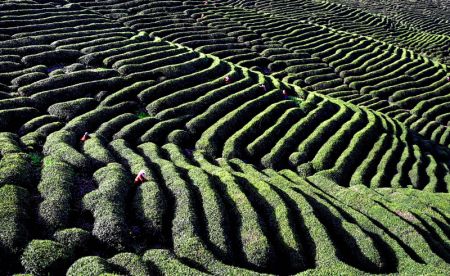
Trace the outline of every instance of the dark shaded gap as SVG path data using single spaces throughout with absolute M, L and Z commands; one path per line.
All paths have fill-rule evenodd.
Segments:
M 292 189 L 303 196 L 306 200 L 314 209 L 314 213 L 320 222 L 324 225 L 327 232 L 334 245 L 336 246 L 336 257 L 340 260 L 358 269 L 371 273 L 379 273 L 379 268 L 363 254 L 356 241 L 342 226 L 342 221 L 330 212 L 326 206 L 315 199 L 312 196 L 308 195 L 294 186 Z
M 269 204 L 264 197 L 262 197 L 249 181 L 243 177 L 238 175 L 232 175 L 236 178 L 236 182 L 244 194 L 245 194 L 258 216 L 258 221 L 263 233 L 266 237 L 270 248 L 274 250 L 270 255 L 276 259 L 271 260 L 268 267 L 269 273 L 275 273 L 281 275 L 285 275 L 293 273 L 293 272 L 289 270 L 288 256 L 287 247 L 281 239 L 279 234 L 280 230 L 279 226 L 274 215 L 275 211 Z
M 172 222 L 174 218 L 175 212 L 175 197 L 171 193 L 165 183 L 164 179 L 162 175 L 160 166 L 152 162 L 148 156 L 142 154 L 141 156 L 143 157 L 146 163 L 152 170 L 153 174 L 156 179 L 155 183 L 158 185 L 163 194 L 163 197 L 166 203 L 166 207 L 163 212 L 164 219 L 162 224 L 161 239 L 159 242 L 160 246 L 159 247 L 167 248 L 171 250 L 174 248 L 172 234 Z
M 233 263 L 243 267 L 247 266 L 246 261 L 246 256 L 243 250 L 242 240 L 241 238 L 240 229 L 242 226 L 242 218 L 237 209 L 234 202 L 228 197 L 225 186 L 226 184 L 222 183 L 219 177 L 212 175 L 207 174 L 211 180 L 211 185 L 220 197 L 223 202 L 226 212 L 227 217 L 230 218 L 226 221 L 228 222 L 227 229 L 227 236 L 229 239 L 229 245 L 233 254 Z
M 442 222 L 436 218 L 434 217 L 430 217 L 433 222 L 438 226 L 449 240 L 450 240 L 450 226 Z
M 378 273 L 394 273 L 398 272 L 398 259 L 395 252 L 389 244 L 383 240 L 381 236 L 375 233 L 366 230 L 361 227 L 359 228 L 374 241 L 374 245 L 379 253 L 380 253 L 380 257 L 382 261 L 381 267 Z
M 225 262 L 224 255 L 216 245 L 212 243 L 209 237 L 209 233 L 205 211 L 203 207 L 203 200 L 202 195 L 199 188 L 193 182 L 188 175 L 186 170 L 178 167 L 177 168 L 182 180 L 188 184 L 188 192 L 192 203 L 195 210 L 195 220 L 194 227 L 197 234 L 200 238 L 205 244 L 208 250 L 214 254 L 216 258 L 218 257 Z
M 271 184 L 269 184 L 273 190 L 277 193 L 288 207 L 289 215 L 289 219 L 291 226 L 294 230 L 296 240 L 298 244 L 302 245 L 302 250 L 303 256 L 305 260 L 305 270 L 312 269 L 316 267 L 315 261 L 316 251 L 316 246 L 314 241 L 309 233 L 309 231 L 306 227 L 304 220 L 301 215 L 301 211 L 298 207 L 295 201 L 289 197 L 286 193 L 279 188 Z
M 433 227 L 424 219 L 417 214 L 412 212 L 412 213 L 422 224 L 427 230 L 429 233 L 428 237 L 429 241 L 429 244 L 433 243 L 433 247 L 440 252 L 442 251 L 442 253 L 438 254 L 442 259 L 448 263 L 450 263 L 450 248 L 444 240 L 438 235 Z
M 72 187 L 72 208 L 69 221 L 72 222 L 70 226 L 76 227 L 92 232 L 94 222 L 94 218 L 92 212 L 82 209 L 82 200 L 85 195 L 97 189 L 98 185 L 91 174 L 90 176 L 86 174 L 77 177 L 76 181 Z
M 353 224 L 358 224 L 356 220 L 350 214 L 340 207 L 324 196 L 316 192 L 313 193 L 320 198 L 325 201 L 330 205 L 336 209 L 344 219 Z
M 435 207 L 431 207 L 431 209 L 437 213 L 442 216 L 442 217 L 446 222 L 446 223 L 450 225 L 450 218 L 448 217 L 441 211 L 437 208 Z
M 388 208 L 388 207 L 379 201 L 375 200 L 379 205 L 390 213 L 396 216 L 403 221 L 415 229 L 417 233 L 421 235 L 427 243 L 432 251 L 446 262 L 450 264 L 450 255 L 446 248 L 441 245 L 442 240 L 437 235 L 433 229 L 422 219 L 418 215 L 414 214 L 414 217 L 422 223 L 427 230 L 425 231 L 419 227 L 412 223 L 407 220 Z
M 357 211 L 363 215 L 368 219 L 376 226 L 383 230 L 388 236 L 396 241 L 399 245 L 409 256 L 413 260 L 418 263 L 425 264 L 425 261 L 409 246 L 393 233 L 386 227 L 381 223 L 375 219 L 359 211 Z
M 393 233 L 385 226 L 377 220 L 367 215 L 362 212 L 351 207 L 352 209 L 361 214 L 371 221 L 373 224 L 381 229 L 390 237 L 396 241 L 403 250 L 416 262 L 424 264 L 425 262 L 414 250 Z M 317 189 L 321 191 L 328 196 L 344 204 L 346 204 L 332 195 L 326 192 L 318 186 L 307 179 L 305 179 L 306 181 Z
M 196 270 L 198 270 L 204 273 L 211 274 L 204 266 L 194 260 L 186 258 L 182 258 L 178 257 L 177 259 L 182 263 L 187 266 Z
M 142 228 L 135 214 L 134 209 L 133 203 L 136 193 L 137 188 L 131 180 L 130 183 L 124 183 L 124 185 L 129 185 L 130 187 L 127 194 L 125 198 L 126 205 L 124 208 L 125 215 L 124 216 L 125 224 L 127 227 L 128 236 L 133 243 L 127 245 L 128 248 L 131 248 L 135 251 L 141 251 L 141 244 L 144 243 L 144 248 L 148 246 L 149 241 L 144 235 Z M 131 176 L 130 179 L 135 179 L 131 171 L 131 166 L 129 163 L 129 161 L 122 157 L 114 150 L 110 150 L 111 154 L 113 155 L 115 160 L 123 166 L 124 166 L 128 174 Z M 128 149 L 132 150 L 131 148 Z

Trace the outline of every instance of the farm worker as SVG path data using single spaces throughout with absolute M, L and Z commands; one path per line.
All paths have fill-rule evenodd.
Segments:
M 134 181 L 134 184 L 138 185 L 143 183 L 147 181 L 146 174 L 144 170 L 140 170 Z
M 85 132 L 83 136 L 82 136 L 80 140 L 83 142 L 87 141 L 90 137 L 88 133 L 89 132 Z
M 260 85 L 261 89 L 265 92 L 267 92 L 267 88 L 266 88 L 265 84 L 261 84 L 263 85 Z
M 450 76 L 447 76 L 447 81 L 450 82 Z
M 286 90 L 284 88 L 282 91 L 283 96 L 287 99 L 289 96 Z
M 208 1 L 204 1 L 204 5 L 207 5 L 208 3 Z
M 227 75 L 224 79 L 226 84 L 230 84 L 231 82 L 231 78 Z
M 202 18 L 203 19 L 204 18 L 204 14 L 202 13 L 200 17 L 195 20 L 198 22 L 200 22 Z

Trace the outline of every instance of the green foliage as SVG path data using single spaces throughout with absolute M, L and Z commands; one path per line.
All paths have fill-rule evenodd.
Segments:
M 19 138 L 16 134 L 9 132 L 0 132 L 0 155 L 4 155 L 14 153 L 18 153 L 22 152 L 22 150 L 19 142 Z
M 28 227 L 29 219 L 28 205 L 29 197 L 27 190 L 21 187 L 10 185 L 6 185 L 0 188 L 0 256 L 4 262 L 0 271 L 5 271 L 11 266 L 17 265 L 16 264 L 19 254 L 25 246 L 29 237 L 29 231 Z
M 21 125 L 33 118 L 38 116 L 39 112 L 36 108 L 28 107 L 20 107 L 16 108 L 3 110 L 0 110 L 0 131 L 17 131 Z
M 22 265 L 28 273 L 32 273 L 34 275 L 46 275 L 49 273 L 59 274 L 64 272 L 68 265 L 71 257 L 71 251 L 66 248 L 61 244 L 53 241 L 47 240 L 32 240 L 25 249 L 21 258 Z
M 97 166 L 104 166 L 109 163 L 114 162 L 115 159 L 110 151 L 106 146 L 106 145 L 105 141 L 101 138 L 95 136 L 91 136 L 88 140 L 83 143 L 83 150 L 84 154 L 93 160 L 93 164 Z
M 43 159 L 43 156 L 39 153 L 30 153 L 29 155 L 31 160 L 31 164 L 35 166 L 40 166 Z
M 54 233 L 53 236 L 54 240 L 65 246 L 69 250 L 73 252 L 77 257 L 89 250 L 93 241 L 91 234 L 87 231 L 79 228 L 69 228 L 67 229 L 61 230 Z
M 144 112 L 141 112 L 137 114 L 138 118 L 141 119 L 145 118 L 149 116 L 149 114 Z
M 108 273 L 113 273 L 118 272 L 118 268 L 111 264 L 106 260 L 100 257 L 96 256 L 86 256 L 88 257 L 83 257 L 74 262 L 67 271 L 66 275 L 71 276 L 77 276 L 81 275 L 92 276 L 102 275 Z
M 153 266 L 159 271 L 163 274 L 170 275 L 207 275 L 207 274 L 195 269 L 188 266 L 184 264 L 173 255 L 170 251 L 162 249 L 152 249 L 154 250 L 149 250 L 143 255 L 143 260 Z
M 108 258 L 108 262 L 122 268 L 126 275 L 136 276 L 147 275 L 151 275 L 150 271 L 148 267 L 142 259 L 141 257 L 135 254 L 131 253 L 120 253 L 109 259 Z
M 4 155 L 0 162 L 0 186 L 11 184 L 21 186 L 26 188 L 30 187 L 30 186 L 34 179 L 33 170 L 29 156 L 23 153 L 14 153 L 10 154 Z
M 393 3 L 362 2 L 356 10 L 352 1 L 325 2 L 311 1 L 259 1 L 204 2 L 200 1 L 94 1 L 57 5 L 27 1 L 10 1 L 0 4 L 0 129 L 0 179 L 0 275 L 24 272 L 39 275 L 194 275 L 212 274 L 241 275 L 273 274 L 362 275 L 369 274 L 448 275 L 450 256 L 449 224 L 450 154 L 450 132 L 446 126 L 450 118 L 448 67 L 435 61 L 448 62 L 448 32 L 439 10 L 416 1 L 417 9 L 405 9 Z M 143 169 L 149 180 L 134 187 L 133 178 Z M 79 141 L 85 131 L 91 135 L 87 141 Z
M 125 113 L 117 116 L 108 121 L 102 123 L 96 131 L 96 136 L 100 136 L 108 140 L 116 133 L 122 128 L 131 124 L 139 118 L 134 114 L 129 113 Z
M 94 227 L 91 233 L 107 246 L 118 250 L 122 250 L 128 247 L 128 240 L 127 231 L 128 227 L 125 222 L 125 210 L 124 206 L 127 194 L 130 188 L 133 184 L 132 180 L 120 164 L 116 163 L 111 163 L 104 167 L 98 170 L 94 174 L 94 178 L 99 185 L 98 189 L 87 194 L 83 199 L 83 203 L 84 207 L 92 212 L 95 219 Z
M 48 108 L 48 113 L 52 115 L 57 117 L 62 120 L 68 121 L 79 115 L 83 114 L 95 108 L 97 103 L 94 99 L 90 98 L 82 98 L 71 101 L 57 103 L 53 105 Z
M 43 198 L 43 200 L 40 204 L 39 209 L 39 216 L 47 231 L 51 232 L 60 228 L 64 228 L 68 225 L 71 206 L 72 195 L 71 191 L 75 181 L 75 174 L 74 167 L 57 159 L 48 156 L 43 159 L 43 164 L 40 181 L 38 185 L 38 190 Z

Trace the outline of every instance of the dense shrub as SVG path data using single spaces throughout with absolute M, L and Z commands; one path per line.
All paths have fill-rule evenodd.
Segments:
M 217 155 L 222 147 L 228 135 L 235 131 L 246 122 L 241 117 L 250 116 L 255 116 L 278 98 L 280 91 L 272 90 L 253 100 L 247 102 L 238 108 L 227 114 L 206 130 L 196 144 L 197 148 L 204 150 L 213 156 Z
M 79 259 L 71 265 L 67 271 L 66 276 L 77 276 L 82 275 L 91 276 L 104 275 L 108 275 L 108 273 L 120 273 L 120 269 L 117 267 L 111 264 L 106 260 L 100 257 L 96 256 L 88 256 Z M 118 274 L 113 274 L 116 275 Z
M 335 150 L 338 148 L 344 148 L 348 146 L 349 138 L 353 136 L 356 132 L 360 130 L 367 121 L 366 118 L 366 114 L 359 112 L 355 112 L 351 119 L 344 124 L 342 126 L 327 142 L 317 153 L 312 161 L 315 170 L 330 169 L 335 163 L 338 157 L 338 151 Z
M 36 105 L 42 109 L 46 109 L 53 104 L 64 101 L 68 101 L 83 97 L 89 96 L 90 95 L 94 96 L 96 92 L 104 90 L 115 89 L 119 89 L 125 85 L 126 83 L 123 78 L 119 77 L 114 77 L 112 78 L 92 81 L 88 82 L 80 83 L 44 91 L 33 94 L 30 98 L 36 101 Z
M 111 148 L 119 159 L 128 166 L 132 174 L 138 174 L 140 170 L 145 170 L 147 175 L 147 179 L 155 179 L 152 175 L 152 171 L 148 168 L 146 162 L 144 158 L 138 154 L 131 148 L 129 143 L 122 139 L 116 139 L 109 144 Z
M 184 126 L 186 122 L 191 116 L 190 115 L 186 115 L 181 117 L 159 122 L 150 129 L 143 134 L 139 140 L 143 143 L 147 142 L 162 143 L 166 142 L 167 137 L 170 132 L 176 129 L 180 129 Z
M 238 179 L 227 170 L 213 164 L 208 161 L 203 154 L 195 152 L 194 157 L 202 169 L 213 176 L 217 181 L 217 187 L 220 193 L 225 196 L 225 200 L 229 203 L 231 215 L 240 218 L 241 225 L 239 229 L 240 240 L 242 243 L 242 249 L 245 253 L 246 257 L 245 263 L 250 266 L 262 268 L 267 268 L 274 259 L 272 258 L 273 250 L 268 242 L 267 238 L 264 234 L 263 229 L 255 209 L 250 202 L 241 188 Z
M 47 110 L 49 114 L 57 117 L 62 120 L 68 121 L 79 115 L 83 114 L 93 109 L 97 106 L 97 101 L 91 98 L 81 98 L 75 100 L 64 102 L 54 104 L 50 106 Z
M 205 243 L 201 240 L 196 226 L 198 217 L 194 204 L 190 195 L 188 183 L 182 178 L 177 168 L 170 162 L 161 158 L 158 149 L 155 150 L 156 145 L 150 143 L 146 143 L 139 146 L 147 157 L 152 159 L 157 165 L 169 190 L 176 195 L 176 205 L 172 228 L 174 247 L 175 252 L 180 256 L 198 261 L 199 259 L 213 267 L 215 262 L 211 253 L 207 249 Z M 191 250 L 195 247 L 195 253 Z
M 142 259 L 141 257 L 133 253 L 121 253 L 114 256 L 108 260 L 108 262 L 122 268 L 123 272 L 124 272 L 128 275 L 132 276 L 136 276 L 151 275 L 150 271 L 146 263 Z
M 41 92 L 48 90 L 53 90 L 85 82 L 90 82 L 92 81 L 117 77 L 118 73 L 113 70 L 104 70 L 100 71 L 92 70 L 86 70 L 82 71 L 66 74 L 60 76 L 49 78 L 44 79 L 26 86 L 19 88 L 19 93 L 28 96 Z
M 157 46 L 155 42 L 150 43 L 147 41 L 139 42 L 141 41 L 134 41 L 134 43 L 127 41 L 128 43 L 124 46 L 112 48 L 107 50 L 99 51 L 92 52 L 81 57 L 79 59 L 80 62 L 89 66 L 94 66 L 98 65 L 103 64 L 109 67 L 114 63 L 114 61 L 121 57 L 127 56 L 131 56 L 133 54 L 138 53 L 149 52 Z M 158 44 L 161 45 L 161 42 Z
M 108 120 L 112 119 L 124 113 L 128 113 L 136 110 L 138 106 L 136 102 L 124 102 L 111 106 L 106 106 L 100 107 L 86 113 L 75 118 L 65 125 L 64 130 L 72 132 L 78 137 L 81 137 L 85 132 L 89 132 L 96 129 L 103 123 Z
M 54 143 L 49 145 L 48 140 L 44 146 L 46 149 L 45 153 L 51 156 L 56 159 L 67 163 L 79 169 L 84 170 L 89 170 L 90 160 L 82 154 L 71 145 L 65 142 L 60 142 Z
M 233 79 L 237 78 L 234 70 L 231 72 L 227 72 L 229 67 L 219 63 L 218 64 L 214 64 L 204 72 L 200 74 L 196 74 L 198 78 L 189 83 L 193 85 L 203 80 L 203 82 L 192 87 L 179 87 L 179 90 L 169 94 L 165 91 L 157 91 L 157 93 L 161 93 L 160 97 L 151 102 L 146 108 L 149 114 L 156 115 L 164 111 L 169 108 L 173 108 L 179 105 L 193 101 L 213 90 L 223 87 L 223 82 L 224 74 L 227 73 Z M 215 78 L 213 81 L 209 80 Z M 178 87 L 174 87 L 175 90 Z
M 180 274 L 187 275 L 208 275 L 208 274 L 190 267 L 184 264 L 179 260 L 169 251 L 165 249 L 153 249 L 149 250 L 144 254 L 143 259 L 148 265 L 149 267 L 153 267 L 153 270 L 166 275 L 176 275 Z
M 14 97 L 14 98 L 2 100 L 0 100 L 0 110 L 5 109 L 17 108 L 24 107 L 32 107 L 33 105 L 33 101 L 26 97 Z
M 40 65 L 42 64 L 47 66 L 57 64 L 68 64 L 73 62 L 77 60 L 77 59 L 81 54 L 80 52 L 75 50 L 61 49 L 57 49 L 53 51 L 44 52 L 32 55 L 25 56 L 21 61 L 27 66 Z
M 226 65 L 220 62 L 220 60 L 207 58 L 201 56 L 200 58 L 194 60 L 194 61 L 198 60 L 199 65 L 196 71 L 189 70 L 180 75 L 174 75 L 173 79 L 169 79 L 147 89 L 138 94 L 138 98 L 145 103 L 150 103 L 161 97 L 168 95 L 171 91 L 175 91 L 188 88 L 208 81 L 212 78 L 217 77 L 225 73 L 228 69 Z M 173 67 L 183 66 L 184 63 Z
M 137 116 L 134 114 L 129 113 L 125 113 L 117 116 L 108 121 L 102 123 L 96 131 L 96 135 L 104 138 L 108 140 L 116 133 L 122 128 L 133 122 L 137 120 L 139 115 Z
M 227 113 L 232 111 L 243 103 L 255 98 L 256 95 L 261 96 L 260 89 L 259 85 L 255 84 L 249 87 L 241 87 L 241 83 L 234 89 L 242 89 L 236 93 L 229 95 L 228 93 L 223 96 L 211 105 L 201 114 L 197 116 L 187 123 L 186 126 L 190 131 L 194 133 L 199 134 L 203 132 L 215 122 L 221 118 Z
M 337 159 L 332 169 L 328 170 L 327 173 L 332 179 L 341 185 L 346 186 L 349 184 L 352 172 L 364 161 L 369 151 L 363 147 L 374 145 L 376 135 L 383 132 L 380 120 L 372 113 L 368 113 L 368 124 L 363 128 L 354 134 L 354 135 L 349 142 L 348 146 L 344 149 L 341 154 Z M 385 165 L 395 162 L 390 156 L 385 155 L 386 161 L 380 160 Z M 384 168 L 377 171 L 384 171 L 386 176 L 389 169 Z M 359 184 L 365 184 L 364 182 Z
M 161 67 L 170 65 L 175 66 L 178 64 L 183 63 L 198 57 L 198 54 L 193 52 L 186 53 L 182 53 L 178 55 L 173 56 L 163 57 L 159 59 L 144 63 L 136 64 L 125 65 L 117 69 L 120 73 L 125 74 L 131 74 L 137 72 L 147 71 L 156 69 Z
M 75 183 L 75 174 L 74 167 L 68 164 L 63 162 L 56 158 L 49 156 L 44 158 L 40 181 L 38 185 L 38 189 L 43 199 L 39 207 L 39 215 L 41 222 L 45 227 L 46 231 L 51 232 L 57 229 L 65 228 L 69 223 L 69 218 L 71 210 L 72 192 L 72 187 Z
M 177 145 L 186 147 L 193 144 L 193 138 L 190 133 L 184 130 L 176 129 L 169 133 L 168 137 L 167 135 L 167 140 L 169 143 L 173 143 Z
M 87 194 L 83 199 L 83 206 L 92 212 L 95 219 L 92 234 L 107 246 L 117 250 L 122 250 L 128 247 L 128 227 L 125 218 L 125 203 L 128 191 L 133 183 L 130 176 L 120 164 L 116 163 L 111 163 L 104 167 L 98 170 L 94 174 L 94 178 L 99 185 L 98 189 Z
M 23 266 L 28 273 L 32 273 L 34 275 L 47 275 L 48 273 L 55 274 L 60 274 L 64 272 L 68 265 L 71 258 L 72 252 L 63 245 L 57 242 L 52 241 L 48 240 L 32 240 L 28 245 L 23 253 L 21 260 Z
M 28 121 L 39 115 L 39 111 L 35 108 L 29 107 L 21 107 L 17 108 L 4 110 L 0 110 L 0 131 L 17 131 L 20 127 L 22 125 Z
M 7 270 L 7 268 L 16 264 L 19 254 L 25 246 L 29 237 L 30 232 L 28 228 L 29 224 L 29 207 L 28 203 L 29 199 L 29 194 L 27 190 L 18 186 L 6 185 L 0 188 L 0 256 L 4 262 L 0 270 L 1 271 Z
M 10 132 L 0 132 L 0 156 L 8 154 L 17 153 L 23 152 L 22 151 L 21 146 L 19 141 L 19 137 L 15 134 Z
M 138 72 L 128 75 L 126 79 L 133 82 L 137 81 L 141 81 L 150 79 L 154 79 L 158 77 L 164 79 L 172 79 L 181 77 L 188 77 L 189 75 L 199 71 L 201 71 L 211 65 L 212 59 L 206 57 L 201 53 L 199 57 L 182 63 L 177 64 L 176 66 L 172 65 L 168 65 L 160 67 L 156 69 L 149 71 Z M 139 93 L 139 98 L 146 103 L 149 103 L 141 98 L 142 91 L 140 95 Z
M 300 269 L 304 266 L 304 257 L 295 233 L 291 226 L 293 222 L 289 215 L 289 208 L 283 199 L 270 184 L 264 180 L 264 175 L 257 171 L 253 166 L 249 165 L 238 159 L 232 159 L 230 163 L 237 166 L 243 173 L 234 172 L 240 182 L 243 191 L 249 195 L 249 199 L 256 207 L 260 216 L 260 224 L 264 227 L 271 229 L 270 238 L 277 250 L 277 256 L 274 256 L 274 262 L 283 263 L 287 266 L 286 270 L 296 271 Z
M 11 184 L 29 188 L 33 182 L 34 178 L 33 169 L 31 165 L 31 161 L 28 155 L 24 153 L 11 153 L 3 156 L 0 160 L 0 187 L 6 184 Z
M 26 73 L 19 76 L 13 79 L 12 78 L 11 84 L 15 87 L 20 87 L 28 85 L 46 78 L 48 76 L 47 75 L 41 72 L 29 72 L 31 73 Z
M 308 138 L 315 139 L 316 143 L 320 144 L 322 137 L 316 133 L 313 129 L 320 128 L 320 124 L 331 117 L 336 111 L 338 107 L 336 104 L 326 101 L 324 101 L 318 105 L 318 107 L 309 113 L 303 118 L 292 125 L 281 139 L 277 141 L 273 148 L 261 159 L 261 163 L 265 166 L 271 168 L 280 168 L 286 165 L 288 156 L 302 141 L 307 142 Z M 299 148 L 300 153 L 304 156 L 308 156 L 306 150 L 304 151 Z M 306 149 L 309 150 L 314 151 L 313 146 L 312 149 Z M 298 165 L 296 162 L 294 165 Z
M 226 140 L 222 154 L 223 158 L 241 158 L 245 159 L 247 154 L 246 153 L 246 146 L 253 141 L 255 137 L 261 135 L 264 130 L 272 126 L 278 119 L 287 109 L 292 108 L 296 106 L 293 102 L 287 101 L 282 101 L 271 105 L 265 110 L 253 118 L 245 125 Z
M 147 81 L 137 82 L 109 95 L 103 100 L 101 101 L 100 106 L 111 106 L 128 100 L 133 97 L 135 97 L 143 90 L 155 85 L 157 83 L 153 80 L 151 80 Z
M 101 137 L 91 136 L 91 138 L 84 142 L 83 145 L 83 153 L 92 159 L 93 163 L 97 166 L 104 166 L 115 161 L 114 157 L 110 151 L 107 147 L 107 144 Z
M 293 123 L 301 119 L 304 114 L 300 108 L 291 108 L 286 111 L 275 123 L 272 127 L 269 128 L 246 147 L 249 154 L 252 158 L 257 160 L 272 149 L 272 148 L 285 134 L 287 130 L 291 127 Z
M 2 73 L 19 70 L 22 69 L 23 65 L 20 63 L 13 62 L 9 61 L 0 61 L 0 73 Z
M 163 229 L 164 215 L 167 214 L 167 200 L 164 196 L 160 184 L 152 180 L 146 182 L 139 186 L 133 199 L 133 207 L 135 211 L 137 219 L 141 222 L 148 236 L 156 241 L 164 241 L 163 236 Z
M 153 45 L 147 42 L 141 44 L 133 45 L 135 44 L 130 44 L 123 48 L 123 51 L 121 48 L 115 49 L 111 49 L 107 51 L 101 52 L 99 54 L 103 53 L 108 54 L 108 51 L 113 50 L 121 50 L 115 54 L 109 55 L 103 59 L 103 64 L 109 67 L 116 68 L 128 63 L 138 63 L 143 61 L 147 56 L 151 57 L 155 54 L 160 55 L 159 51 L 160 52 L 176 49 L 177 47 L 173 45 L 170 45 L 165 42 L 158 42 Z M 86 57 L 90 57 L 87 54 Z M 125 50 L 129 49 L 129 51 Z
M 67 229 L 61 230 L 54 233 L 53 236 L 54 240 L 65 246 L 69 250 L 73 252 L 75 256 L 80 256 L 80 255 L 88 252 L 92 247 L 93 239 L 91 235 L 88 231 L 78 228 L 69 228 Z

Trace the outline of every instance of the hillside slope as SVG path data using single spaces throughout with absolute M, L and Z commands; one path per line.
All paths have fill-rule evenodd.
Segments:
M 372 35 L 369 28 L 329 18 L 330 13 L 346 17 L 346 13 L 374 22 L 374 32 L 385 29 L 380 16 L 331 3 L 268 1 L 18 1 L 0 1 L 0 188 L 1 197 L 0 270 L 4 275 L 16 273 L 86 275 L 109 273 L 124 275 L 183 274 L 333 274 L 337 271 L 350 274 L 396 273 L 415 274 L 447 274 L 450 269 L 450 143 L 447 65 L 425 57 L 415 37 L 418 29 L 408 28 L 393 34 L 388 23 L 384 34 Z M 425 30 L 436 47 L 444 47 L 449 40 L 436 31 Z M 143 169 L 149 181 L 134 186 L 133 179 Z M 86 131 L 90 139 L 79 141 Z

